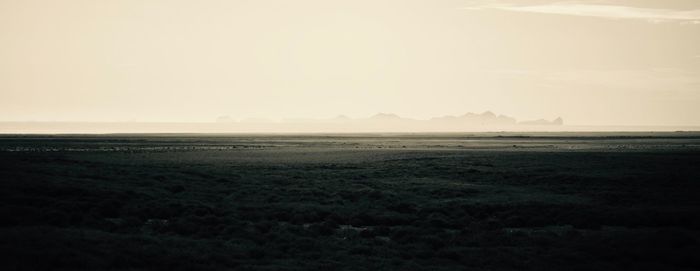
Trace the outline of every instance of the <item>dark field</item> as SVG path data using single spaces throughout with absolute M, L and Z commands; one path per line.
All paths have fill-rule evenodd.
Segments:
M 700 270 L 700 135 L 692 133 L 630 134 L 480 134 L 303 136 L 233 135 L 0 136 L 0 270 L 86 269 L 93 270 L 208 270 L 232 269 L 247 270 Z

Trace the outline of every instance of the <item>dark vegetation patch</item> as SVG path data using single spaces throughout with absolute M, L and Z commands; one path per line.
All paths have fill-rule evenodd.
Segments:
M 0 247 L 4 270 L 82 269 L 89 270 L 119 269 L 192 270 L 321 270 L 343 269 L 364 270 L 633 270 L 692 270 L 700 268 L 700 260 L 695 256 L 700 249 L 700 152 L 529 152 L 473 151 L 370 151 L 354 161 L 290 162 L 243 162 L 235 159 L 239 150 L 185 151 L 179 149 L 168 156 L 139 152 L 0 152 Z M 280 156 L 293 154 L 259 149 L 257 155 Z

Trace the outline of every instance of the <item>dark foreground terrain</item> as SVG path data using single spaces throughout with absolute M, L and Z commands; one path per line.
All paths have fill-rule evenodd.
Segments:
M 133 135 L 93 136 L 0 136 L 0 270 L 86 269 L 91 270 L 218 270 L 223 269 L 260 270 L 699 270 L 700 262 L 700 136 L 687 133 L 660 134 L 490 134 L 298 136 Z

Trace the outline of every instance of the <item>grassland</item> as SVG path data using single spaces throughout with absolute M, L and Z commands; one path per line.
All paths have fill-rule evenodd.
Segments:
M 60 136 L 16 135 L 0 136 L 0 250 L 2 270 L 86 269 L 91 270 L 336 270 L 700 270 L 700 136 L 692 133 L 620 134 L 549 134 L 307 135 L 136 135 Z

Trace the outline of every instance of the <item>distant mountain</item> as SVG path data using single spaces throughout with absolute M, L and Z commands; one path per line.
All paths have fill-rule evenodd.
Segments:
M 375 115 L 369 118 L 369 119 L 374 120 L 400 120 L 404 119 L 395 114 L 381 113 L 379 113 Z
M 554 125 L 563 125 L 564 123 L 563 118 L 559 117 L 557 117 L 553 122 Z
M 431 119 L 431 121 L 446 122 L 456 122 L 464 124 L 477 125 L 512 125 L 516 124 L 516 119 L 508 116 L 502 115 L 497 115 L 491 111 L 487 111 L 480 114 L 471 113 L 467 113 L 461 116 L 447 116 L 439 117 Z
M 272 123 L 276 122 L 275 120 L 264 118 L 248 118 L 240 120 L 240 122 L 245 123 Z
M 519 122 L 518 124 L 525 125 L 556 125 L 558 126 L 563 125 L 563 119 L 560 117 L 559 117 L 551 121 L 549 121 L 544 119 L 540 119 L 536 120 Z
M 516 127 L 533 126 L 561 126 L 565 122 L 560 117 L 550 121 L 542 119 L 518 122 L 515 118 L 505 115 L 500 115 L 490 111 L 486 111 L 482 113 L 474 113 L 470 112 L 457 116 L 449 115 L 423 120 L 405 118 L 393 113 L 378 113 L 366 118 L 351 118 L 344 115 L 339 115 L 333 118 L 319 119 L 284 119 L 279 122 L 267 119 L 244 119 L 237 122 L 226 116 L 219 117 L 216 122 L 223 123 L 235 122 L 238 123 L 248 123 L 278 125 L 286 125 L 292 128 L 302 128 L 306 125 L 322 125 L 318 127 L 329 127 L 336 126 L 359 131 L 370 130 L 405 131 L 415 130 L 424 131 L 458 131 L 474 129 L 520 129 Z M 528 128 L 529 129 L 540 129 L 538 127 Z

